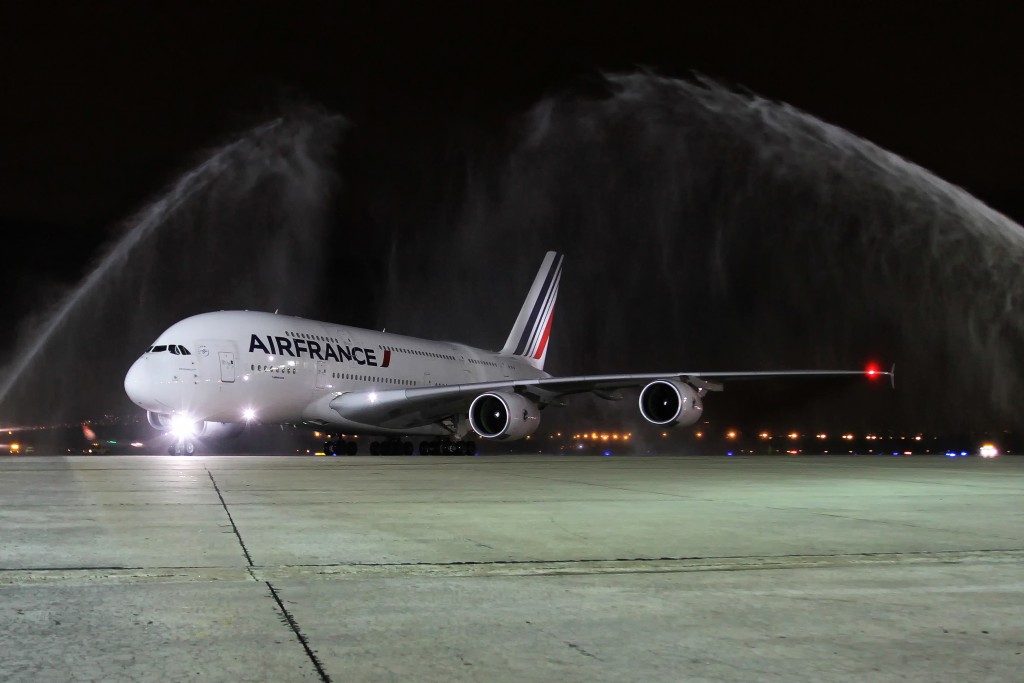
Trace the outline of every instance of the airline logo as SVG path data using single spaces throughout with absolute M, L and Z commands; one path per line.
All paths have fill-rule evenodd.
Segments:
M 289 356 L 296 358 L 304 357 L 323 361 L 332 360 L 339 362 L 353 362 L 357 364 L 385 368 L 389 366 L 392 352 L 386 348 L 383 352 L 383 356 L 379 364 L 376 356 L 377 350 L 369 348 L 346 346 L 310 340 L 280 336 L 270 336 L 262 337 L 251 333 L 249 352 L 260 351 L 269 355 Z
M 564 256 L 559 254 L 552 262 L 545 277 L 544 283 L 530 315 L 529 320 L 516 347 L 514 354 L 540 360 L 544 355 L 549 338 Z

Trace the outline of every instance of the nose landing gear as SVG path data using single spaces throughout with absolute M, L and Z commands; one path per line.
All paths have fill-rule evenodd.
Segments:
M 172 444 L 169 449 L 169 455 L 194 455 L 195 451 L 195 443 L 187 439 L 181 439 Z

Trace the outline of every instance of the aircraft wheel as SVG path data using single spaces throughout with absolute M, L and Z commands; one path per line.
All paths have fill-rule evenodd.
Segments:
M 184 445 L 184 453 L 187 455 L 194 455 L 195 451 L 195 444 L 190 441 L 186 441 Z
M 178 454 L 177 448 L 175 445 L 171 445 L 168 450 L 168 453 L 173 456 Z
M 335 446 L 332 442 L 328 441 L 323 444 L 324 453 L 329 456 L 336 455 L 336 450 Z
M 346 451 L 347 455 L 356 455 L 358 451 L 358 443 L 354 441 L 349 441 L 346 445 Z
M 370 449 L 370 454 L 375 456 L 380 454 L 380 446 L 379 442 L 373 441 L 375 442 L 371 442 Z
M 403 451 L 405 455 L 413 455 L 414 449 L 412 442 L 407 441 L 403 443 Z
M 420 455 L 429 455 L 429 444 L 425 441 L 421 441 L 419 445 L 419 451 L 418 451 Z
M 477 451 L 477 447 L 475 441 L 464 441 L 465 449 L 465 454 L 471 456 L 476 455 Z

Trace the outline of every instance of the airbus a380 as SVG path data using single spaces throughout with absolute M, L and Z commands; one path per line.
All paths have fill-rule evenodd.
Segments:
M 265 312 L 234 310 L 199 314 L 177 322 L 161 334 L 128 371 L 123 384 L 130 399 L 146 411 L 151 426 L 172 433 L 171 453 L 194 453 L 198 437 L 216 437 L 240 432 L 246 423 L 314 426 L 325 432 L 382 437 L 369 447 L 372 454 L 412 454 L 415 437 L 421 453 L 474 454 L 477 445 L 469 436 L 498 440 L 519 440 L 537 431 L 543 407 L 563 404 L 566 396 L 588 392 L 614 401 L 621 398 L 619 390 L 639 387 L 639 412 L 645 420 L 660 427 L 693 425 L 701 418 L 705 393 L 721 389 L 724 380 L 800 376 L 893 376 L 877 370 L 808 370 L 753 372 L 668 372 L 554 377 L 544 371 L 564 257 L 548 251 L 502 350 L 492 352 L 458 343 L 428 340 Z M 327 454 L 356 454 L 358 442 L 340 437 L 323 445 Z

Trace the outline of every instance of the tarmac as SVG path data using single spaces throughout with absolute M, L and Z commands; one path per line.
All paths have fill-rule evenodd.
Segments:
M 824 681 L 1017 681 L 1024 670 L 1024 457 L 848 456 L 488 456 L 468 457 L 154 456 L 6 457 L 0 460 L 0 681 Z

